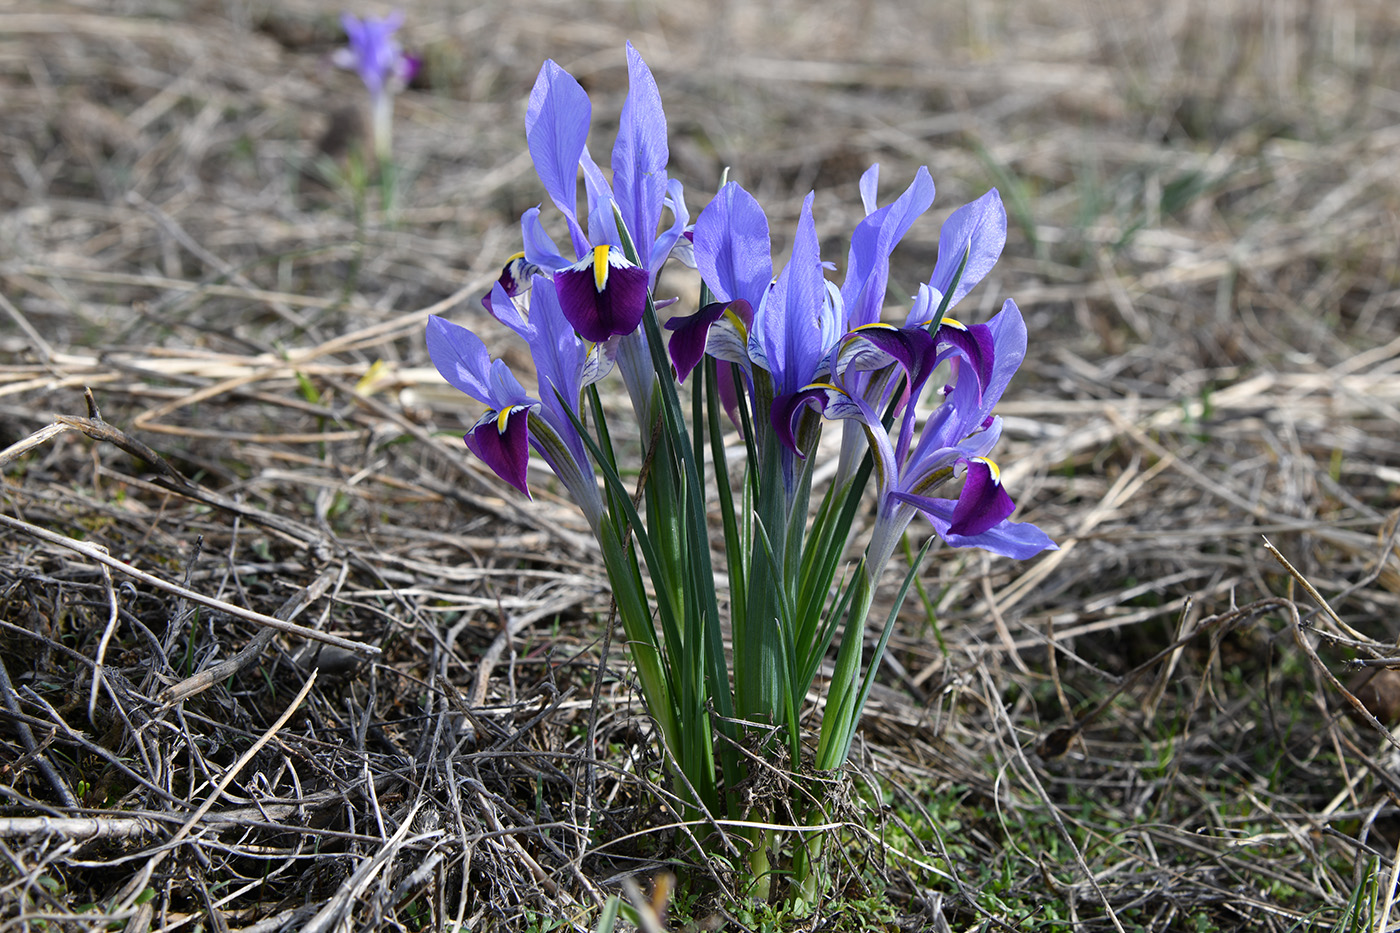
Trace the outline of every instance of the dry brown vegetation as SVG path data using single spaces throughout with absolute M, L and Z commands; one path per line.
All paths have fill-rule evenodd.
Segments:
M 835 2 L 409 2 L 404 42 L 425 57 L 424 75 L 399 101 L 396 146 L 405 175 L 395 211 L 355 205 L 316 169 L 360 97 L 354 76 L 330 68 L 339 6 L 320 0 L 0 2 L 0 451 L 0 541 L 0 928 L 212 930 L 585 929 L 623 878 L 682 868 L 671 920 L 736 930 L 755 924 L 721 865 L 695 866 L 667 811 L 649 724 L 630 691 L 622 646 L 606 634 L 607 589 L 582 519 L 548 490 L 523 503 L 462 450 L 459 432 L 479 414 L 428 367 L 421 328 L 430 310 L 486 328 L 477 299 L 517 241 L 519 212 L 542 198 L 523 145 L 524 98 L 542 60 L 555 57 L 589 87 L 603 139 L 621 101 L 629 37 L 655 69 L 670 120 L 673 165 L 697 212 L 727 165 L 788 229 L 812 187 L 828 255 L 839 257 L 860 209 L 855 180 L 875 160 L 892 191 L 926 163 L 939 186 L 938 216 L 997 184 L 1012 214 L 1008 253 L 960 315 L 977 321 L 1014 296 L 1032 332 L 1031 354 L 1007 401 L 1003 464 L 1018 502 L 1062 547 L 1026 564 L 938 551 L 903 620 L 859 750 L 840 896 L 807 925 L 817 928 L 1173 930 L 1386 929 L 1396 862 L 1400 679 L 1387 672 L 1359 693 L 1379 724 L 1349 701 L 1347 663 L 1394 656 L 1400 597 L 1400 8 L 1388 0 Z M 938 218 L 928 217 L 897 252 L 892 295 L 909 294 L 934 263 Z M 1348 919 L 1348 902 L 1384 902 Z

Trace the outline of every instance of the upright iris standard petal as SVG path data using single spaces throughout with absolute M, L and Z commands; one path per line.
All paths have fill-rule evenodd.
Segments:
M 474 333 L 435 315 L 430 315 L 425 333 L 428 350 L 435 366 L 447 382 L 462 392 L 494 409 L 506 408 L 524 402 L 529 396 L 502 360 L 492 361 L 484 343 Z
M 529 406 L 521 404 L 486 413 L 464 437 L 465 445 L 495 472 L 502 479 L 531 498 L 526 479 L 528 456 L 529 432 L 528 426 Z
M 636 330 L 645 311 L 648 291 L 648 275 L 646 270 L 627 261 L 616 248 L 605 245 L 594 248 L 580 261 L 554 274 L 554 282 L 564 314 L 580 336 L 595 343 L 616 336 L 629 334 Z
M 953 306 L 987 275 L 998 259 L 1005 245 L 1007 225 L 1006 213 L 998 192 L 994 187 L 976 200 L 957 209 L 945 222 L 940 233 L 938 259 L 928 284 L 936 294 L 936 303 L 926 311 L 922 320 L 916 320 L 912 312 L 908 324 L 927 324 L 946 296 L 945 309 Z
M 641 56 L 629 42 L 626 47 L 628 63 L 629 90 L 622 109 L 619 128 L 611 158 L 613 195 L 624 223 L 632 237 L 642 262 L 650 264 L 649 246 L 655 237 L 668 185 L 666 170 L 668 161 L 667 126 L 658 88 L 652 75 Z
M 547 60 L 539 73 L 530 95 L 526 118 L 527 143 L 539 178 L 556 206 L 568 220 L 577 251 L 581 253 L 587 246 L 577 216 L 577 177 L 580 160 L 585 148 L 591 119 L 591 103 L 585 91 L 571 75 L 552 60 Z
M 758 202 L 736 182 L 730 182 L 721 189 L 697 219 L 693 235 L 694 252 L 697 269 L 715 297 L 723 303 L 742 298 L 753 308 L 758 307 L 772 279 L 771 241 L 767 218 Z
M 846 326 L 851 329 L 879 320 L 888 281 L 890 254 L 914 223 L 932 204 L 935 194 L 935 186 L 926 167 L 920 167 L 914 180 L 896 201 L 886 207 L 871 211 L 874 180 L 869 172 L 862 179 L 862 197 L 867 203 L 868 216 L 858 225 L 852 236 L 845 279 L 841 291 L 843 304 L 847 315 Z
M 768 291 L 756 312 L 750 336 L 750 358 L 773 376 L 775 396 L 796 392 L 814 380 L 828 351 L 840 336 L 839 312 L 825 282 L 812 210 L 813 194 L 809 193 L 804 202 L 789 261 Z

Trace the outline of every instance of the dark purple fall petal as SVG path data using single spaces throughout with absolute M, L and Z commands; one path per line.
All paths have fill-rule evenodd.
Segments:
M 519 405 L 497 412 L 488 412 L 464 437 L 465 445 L 495 472 L 500 478 L 530 497 L 526 479 L 526 468 L 528 460 L 528 406 Z
M 865 340 L 894 359 L 907 374 L 912 394 L 917 395 L 936 364 L 936 341 L 925 329 L 917 327 L 897 328 L 891 325 L 880 323 L 857 328 L 853 335 Z
M 949 318 L 944 318 L 937 332 L 937 341 L 957 347 L 971 364 L 978 382 L 980 396 L 991 383 L 996 359 L 996 347 L 992 332 L 986 324 L 968 326 Z
M 578 334 L 586 340 L 597 343 L 614 336 L 624 336 L 636 330 L 645 312 L 649 281 L 647 270 L 621 259 L 610 247 L 600 246 L 579 262 L 554 274 L 554 281 L 564 315 Z
M 950 534 L 965 536 L 978 535 L 1001 523 L 1014 511 L 1014 503 L 1000 482 L 1000 471 L 994 464 L 984 458 L 979 457 L 967 461 L 967 472 L 965 482 L 953 512 L 948 530 Z
M 814 385 L 795 392 L 780 395 L 773 400 L 770 417 L 773 428 L 780 442 L 800 457 L 805 456 L 798 447 L 796 440 L 796 433 L 801 416 L 808 407 L 820 414 L 825 411 L 829 395 L 835 388 L 830 386 Z
M 723 316 L 729 305 L 723 302 L 713 302 L 693 314 L 669 319 L 664 326 L 674 332 L 669 342 L 669 351 L 679 382 L 683 382 L 703 358 L 710 327 Z
M 929 520 L 938 534 L 949 546 L 959 548 L 977 547 L 1002 556 L 1020 560 L 1028 559 L 1045 550 L 1057 550 L 1057 546 L 1043 531 L 1033 524 L 1004 521 L 977 535 L 967 536 L 956 534 L 950 528 L 951 518 L 957 504 L 951 500 L 914 495 L 895 491 L 890 495 L 898 501 L 914 506 Z

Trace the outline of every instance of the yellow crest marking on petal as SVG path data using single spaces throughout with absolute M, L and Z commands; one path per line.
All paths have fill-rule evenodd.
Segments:
M 609 245 L 604 244 L 593 248 L 593 268 L 596 290 L 601 293 L 605 288 L 607 283 L 609 266 Z
M 994 484 L 1000 485 L 1000 468 L 995 462 L 988 458 L 984 457 L 975 457 L 973 460 L 984 463 L 988 466 L 992 480 Z
M 526 254 L 522 251 L 515 253 L 508 257 L 505 264 L 507 266 L 519 260 L 524 259 Z
M 509 418 L 514 409 L 513 407 L 507 407 L 498 411 L 496 419 L 498 433 L 503 435 L 507 430 Z
M 853 330 L 852 333 L 858 333 L 862 331 L 876 329 L 891 331 L 899 330 L 895 326 L 884 322 L 872 322 L 866 324 L 860 325 Z
M 748 340 L 748 332 L 747 327 L 739 316 L 727 306 L 723 313 L 723 317 L 728 320 L 745 342 Z
M 967 331 L 968 327 L 956 319 L 949 317 L 944 317 L 941 321 L 942 326 L 950 326 L 958 330 Z

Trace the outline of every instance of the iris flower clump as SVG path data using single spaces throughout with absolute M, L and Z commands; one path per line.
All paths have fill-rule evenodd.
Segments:
M 681 184 L 669 178 L 666 122 L 655 80 L 638 52 L 627 45 L 629 87 L 607 173 L 588 152 L 591 103 L 579 83 L 553 61 L 545 63 L 530 95 L 525 134 L 541 182 L 568 233 L 563 248 L 546 233 L 538 206 L 521 217 L 522 246 L 483 302 L 491 314 L 528 343 L 538 379 L 532 395 L 472 332 L 436 316 L 426 325 L 429 354 L 447 381 L 485 406 L 464 441 L 501 479 L 530 496 L 529 457 L 541 457 L 578 503 L 598 540 L 647 708 L 656 722 L 676 794 L 696 824 L 720 829 L 701 844 L 731 851 L 742 842 L 753 895 L 767 896 L 778 870 L 789 872 L 789 897 L 812 904 L 824 873 L 821 835 L 797 830 L 824 821 L 822 798 L 800 784 L 787 804 L 756 815 L 743 786 L 752 769 L 744 747 L 785 756 L 795 772 L 841 768 L 903 598 L 934 537 L 907 570 L 884 620 L 867 625 L 875 594 L 899 541 L 920 516 L 943 543 L 1023 559 L 1056 546 L 1038 527 L 1010 520 L 1015 507 L 992 455 L 1002 428 L 994 409 L 1026 353 L 1026 326 L 1013 301 L 985 323 L 963 323 L 950 310 L 991 270 L 1005 243 L 1006 215 L 995 189 L 953 213 L 943 225 L 936 267 L 905 310 L 885 309 L 891 253 L 934 200 L 934 182 L 924 168 L 892 204 L 877 205 L 878 166 L 859 181 L 866 215 L 852 233 L 841 285 L 828 280 L 808 194 L 785 263 L 774 263 L 768 218 L 756 199 L 736 182 L 725 185 L 691 225 Z M 615 368 L 627 388 L 643 446 L 638 499 L 624 481 L 596 386 Z M 701 307 L 659 324 L 656 275 L 670 258 L 698 270 Z M 836 656 L 814 743 L 804 731 L 807 696 L 832 648 Z M 717 592 L 708 517 L 717 503 L 723 532 L 729 589 Z M 840 430 L 835 478 L 813 489 L 823 430 Z M 875 518 L 867 536 L 852 541 L 856 513 L 873 500 Z M 729 445 L 743 445 L 743 474 L 731 475 Z M 780 817 L 792 822 L 791 834 L 773 828 Z M 586 209 L 577 208 L 580 176 Z M 727 651 L 721 623 L 733 634 Z

